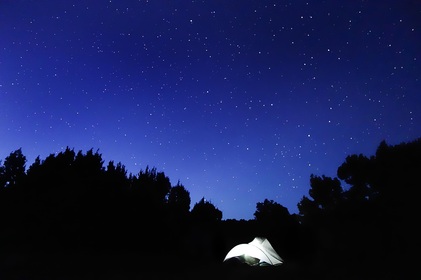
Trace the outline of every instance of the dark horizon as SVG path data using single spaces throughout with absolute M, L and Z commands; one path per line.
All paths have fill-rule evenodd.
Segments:
M 85 153 L 68 149 L 56 155 L 52 154 L 44 160 L 37 160 L 25 170 L 25 157 L 21 150 L 12 151 L 0 167 L 0 211 L 3 215 L 0 237 L 0 276 L 26 277 L 43 276 L 53 273 L 58 277 L 69 277 L 68 265 L 74 264 L 70 274 L 79 279 L 86 269 L 91 273 L 108 275 L 110 267 L 99 266 L 96 261 L 87 266 L 88 258 L 108 258 L 109 265 L 119 267 L 112 272 L 118 277 L 129 272 L 124 268 L 130 266 L 130 275 L 144 275 L 162 266 L 148 262 L 143 258 L 152 259 L 164 256 L 174 259 L 164 272 L 183 277 L 196 277 L 211 268 L 211 280 L 227 273 L 247 273 L 247 269 L 261 262 L 247 258 L 236 258 L 237 262 L 224 262 L 224 257 L 235 245 L 247 243 L 257 237 L 266 238 L 282 262 L 279 269 L 250 271 L 255 277 L 265 272 L 287 279 L 299 277 L 322 277 L 327 280 L 345 276 L 361 279 L 362 274 L 368 277 L 407 277 L 413 274 L 415 248 L 413 244 L 418 240 L 416 217 L 418 201 L 419 173 L 421 166 L 421 137 L 413 141 L 390 146 L 384 141 L 379 144 L 374 156 L 355 154 L 348 156 L 337 169 L 337 177 L 311 175 L 309 194 L 301 199 L 298 205 L 300 215 L 291 214 L 286 207 L 269 198 L 257 203 L 253 220 L 222 220 L 223 212 L 204 198 L 193 204 L 189 192 L 182 184 L 171 185 L 169 178 L 155 168 L 147 168 L 136 176 L 128 175 L 123 165 L 109 161 L 105 169 L 101 154 L 90 150 Z M 186 262 L 193 266 L 193 270 L 185 266 Z M 48 259 L 48 264 L 39 262 Z

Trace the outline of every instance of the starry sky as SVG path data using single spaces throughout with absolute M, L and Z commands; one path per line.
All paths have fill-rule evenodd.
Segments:
M 192 200 L 191 207 L 203 197 L 223 212 L 223 219 L 252 219 L 258 203 L 267 198 L 287 207 L 291 214 L 298 213 L 297 204 L 304 195 L 308 197 L 310 174 L 335 177 L 337 169 L 349 154 L 373 155 L 381 140 L 393 145 L 414 140 L 421 137 L 421 0 L 343 0 L 308 1 L 231 0 L 195 1 L 181 0 L 93 0 L 87 1 L 65 0 L 0 0 L 0 160 L 21 147 L 28 161 L 27 168 L 39 155 L 41 159 L 70 147 L 77 151 L 98 150 L 107 165 L 110 160 L 123 163 L 129 172 L 135 175 L 149 166 L 165 173 L 174 186 L 179 181 L 189 191 Z

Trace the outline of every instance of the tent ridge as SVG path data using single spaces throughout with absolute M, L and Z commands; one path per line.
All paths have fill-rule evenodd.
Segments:
M 240 261 L 249 265 L 265 265 L 265 263 L 268 265 L 279 265 L 283 263 L 283 260 L 274 249 L 266 237 L 255 237 L 252 241 L 246 244 L 245 243 L 234 246 L 227 254 L 224 260 L 225 261 L 232 258 L 236 258 L 240 260 Z

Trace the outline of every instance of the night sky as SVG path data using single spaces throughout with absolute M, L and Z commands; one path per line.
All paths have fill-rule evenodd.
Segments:
M 421 1 L 411 0 L 380 1 L 346 0 L 307 1 L 223 0 L 204 1 L 170 0 L 107 0 L 74 1 L 70 0 L 48 0 L 40 1 L 0 0 L 0 160 L 21 147 L 29 168 L 38 155 L 41 159 L 70 147 L 76 151 L 98 150 L 107 165 L 110 160 L 124 164 L 129 172 L 136 175 L 149 165 L 168 176 L 173 186 L 179 181 L 189 191 L 192 200 L 191 207 L 203 197 L 223 212 L 223 219 L 252 219 L 258 203 L 270 198 L 288 208 L 291 214 L 298 213 L 297 204 L 304 195 L 308 196 L 310 174 L 335 177 L 337 169 L 349 154 L 373 155 L 382 140 L 392 145 L 415 140 L 421 136 Z

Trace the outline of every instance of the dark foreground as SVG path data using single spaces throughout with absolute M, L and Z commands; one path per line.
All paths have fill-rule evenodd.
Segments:
M 116 253 L 112 254 L 84 253 L 28 253 L 1 255 L 0 260 L 0 279 L 5 280 L 64 279 L 90 280 L 95 279 L 107 280 L 152 279 L 213 279 L 217 280 L 230 279 L 260 279 L 294 279 L 299 280 L 308 279 L 405 279 L 405 272 L 401 276 L 388 273 L 386 268 L 382 271 L 366 273 L 355 268 L 340 270 L 334 267 L 323 270 L 285 263 L 276 267 L 252 267 L 237 263 L 207 262 L 199 260 L 187 260 L 176 256 L 164 255 L 156 255 L 144 256 L 139 253 Z
M 259 270 L 243 265 L 226 265 L 222 263 L 203 263 L 198 260 L 190 261 L 167 255 L 144 256 L 134 253 L 107 254 L 87 253 L 26 253 L 22 254 L 13 254 L 1 257 L 0 272 L 0 279 L 5 280 L 26 279 L 30 280 L 35 279 L 70 279 L 87 280 L 97 279 L 106 280 L 111 279 L 115 280 L 132 279 L 229 279 L 235 278 L 240 279 L 256 279 L 262 275 L 283 273 L 279 267 L 265 267 Z

